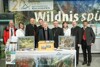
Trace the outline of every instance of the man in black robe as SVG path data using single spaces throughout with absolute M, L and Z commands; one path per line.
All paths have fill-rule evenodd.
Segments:
M 79 49 L 81 42 L 82 34 L 81 33 L 81 29 L 78 25 L 77 27 L 77 22 L 75 21 L 73 21 L 72 24 L 73 27 L 71 29 L 71 35 L 74 36 L 75 36 L 75 43 L 76 55 L 76 65 L 78 65 L 79 57 Z
M 52 30 L 53 31 L 54 41 L 54 47 L 57 48 L 58 48 L 59 44 L 58 43 L 58 37 L 64 35 L 63 30 L 63 29 L 58 26 L 58 21 L 56 19 L 53 23 L 54 27 Z
M 30 21 L 30 23 L 26 25 L 25 36 L 34 36 L 35 38 L 35 47 L 37 47 L 37 35 L 36 37 L 37 33 L 37 26 L 36 26 L 34 21 L 36 20 L 33 18 L 31 18 Z

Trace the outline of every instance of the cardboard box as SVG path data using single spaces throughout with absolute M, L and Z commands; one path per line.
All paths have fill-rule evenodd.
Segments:
M 38 50 L 41 51 L 54 51 L 54 41 L 39 41 L 38 44 Z

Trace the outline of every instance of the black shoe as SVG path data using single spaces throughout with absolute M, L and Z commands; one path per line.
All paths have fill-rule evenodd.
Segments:
M 83 62 L 82 65 L 88 64 L 87 63 L 87 62 Z
M 78 63 L 75 65 L 78 66 Z
M 87 66 L 90 66 L 90 63 L 88 63 Z

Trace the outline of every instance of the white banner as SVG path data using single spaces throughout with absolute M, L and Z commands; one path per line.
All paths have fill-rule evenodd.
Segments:
M 19 66 L 23 63 L 23 65 L 25 60 L 27 63 L 26 65 L 28 66 L 31 67 L 31 66 L 28 65 L 32 65 L 32 67 L 72 67 L 76 67 L 76 51 L 74 50 L 65 50 L 61 49 L 63 50 L 53 51 L 17 51 L 16 54 L 16 63 L 17 61 L 16 65 Z M 20 62 L 21 60 L 21 64 Z
M 49 0 L 49 1 L 41 1 L 42 0 L 34 1 L 34 0 L 33 1 L 30 1 L 30 0 L 9 0 L 9 11 L 35 11 L 35 10 L 53 10 L 53 0 Z M 33 1 L 34 1 L 34 2 Z

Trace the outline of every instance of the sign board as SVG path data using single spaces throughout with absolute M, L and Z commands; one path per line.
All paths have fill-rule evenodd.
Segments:
M 71 49 L 75 49 L 75 36 L 59 36 L 59 47 L 57 48 L 69 50 Z
M 29 11 L 42 10 L 53 10 L 53 0 L 45 1 L 40 0 L 36 1 L 22 0 L 9 0 L 9 11 Z
M 27 36 L 25 37 L 19 37 L 18 40 L 18 51 L 25 51 L 26 50 L 31 51 L 32 50 L 33 52 L 35 44 L 34 37 L 35 36 Z

